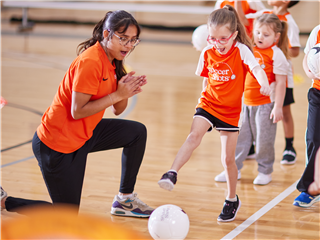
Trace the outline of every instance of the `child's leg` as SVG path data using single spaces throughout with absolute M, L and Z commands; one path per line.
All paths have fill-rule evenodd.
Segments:
M 177 173 L 180 169 L 189 159 L 192 153 L 199 145 L 204 135 L 211 126 L 207 121 L 199 117 L 195 117 L 192 124 L 190 133 L 182 146 L 178 152 L 174 161 L 171 167 L 171 170 L 164 174 L 163 174 L 162 178 L 158 181 L 159 186 L 164 189 L 171 191 L 176 183 L 177 179 Z
M 265 174 L 271 174 L 273 171 L 273 166 L 275 158 L 275 148 L 274 148 L 276 133 L 276 128 L 277 124 L 272 122 L 274 121 L 269 117 L 274 105 L 273 102 L 268 104 L 260 105 L 258 108 L 255 118 L 257 128 L 256 145 L 256 159 L 258 163 L 258 172 Z
M 235 159 L 238 170 L 242 169 L 243 165 L 243 163 L 247 157 L 254 139 L 255 132 L 255 124 L 251 118 L 251 115 L 253 115 L 253 107 L 244 105 L 243 110 L 243 118 L 241 127 L 239 132 L 235 153 Z
M 291 105 L 287 105 L 283 107 L 283 126 L 284 130 L 285 138 L 293 138 L 294 136 L 294 124 L 292 115 L 291 110 Z
M 238 172 L 237 166 L 235 162 L 235 151 L 237 143 L 238 133 L 239 132 L 220 131 L 221 147 L 221 160 L 223 165 L 225 169 L 227 181 L 228 190 L 228 194 L 227 199 L 231 199 L 236 197 L 236 186 L 237 182 Z
M 190 158 L 193 151 L 199 146 L 202 139 L 204 135 L 208 130 L 211 126 L 207 121 L 199 117 L 195 117 L 192 124 L 190 133 L 188 136 L 186 140 L 178 152 L 174 161 L 171 167 L 171 169 L 176 171 L 177 173 L 181 168 Z

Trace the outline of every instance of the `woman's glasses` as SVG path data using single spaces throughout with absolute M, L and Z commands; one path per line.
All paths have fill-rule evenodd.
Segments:
M 118 36 L 118 35 L 114 33 L 112 34 L 119 38 L 119 41 L 120 45 L 125 46 L 130 42 L 130 43 L 132 47 L 136 47 L 140 42 L 141 40 L 138 38 L 131 39 Z
M 216 39 L 212 38 L 209 36 L 208 35 L 207 42 L 210 44 L 215 44 L 217 42 L 223 45 L 228 43 L 228 42 L 233 35 L 234 34 L 233 32 L 230 36 L 230 37 L 223 39 Z

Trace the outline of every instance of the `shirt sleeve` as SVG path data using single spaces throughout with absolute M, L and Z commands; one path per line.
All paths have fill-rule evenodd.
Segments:
M 73 85 L 72 90 L 74 91 L 83 93 L 87 94 L 96 95 L 98 91 L 100 83 L 102 71 L 102 67 L 101 62 L 97 62 L 96 60 L 88 58 L 84 58 L 86 59 L 81 59 L 78 63 L 75 70 L 73 81 Z
M 319 25 L 315 27 L 311 32 L 307 41 L 306 45 L 304 49 L 304 53 L 307 54 L 314 45 L 316 45 L 317 41 L 317 35 L 320 30 L 320 25 Z
M 198 63 L 198 64 L 195 74 L 199 76 L 208 78 L 208 70 L 206 66 L 206 62 L 204 57 L 207 50 L 211 48 L 213 46 L 208 46 L 206 47 L 205 47 L 201 53 Z
M 252 71 L 252 69 L 259 65 L 259 64 L 254 56 L 254 55 L 250 49 L 245 45 L 238 42 L 236 46 L 239 48 L 240 52 L 241 58 L 243 61 L 249 68 L 248 70 Z
M 301 45 L 300 46 L 299 30 L 298 26 L 291 15 L 291 14 L 286 16 L 288 25 L 288 33 L 287 33 L 290 45 L 290 47 L 300 47 Z
M 274 47 L 273 50 L 274 50 L 273 59 L 273 72 L 274 74 L 283 75 L 288 75 L 289 65 L 289 64 L 284 54 L 279 47 Z

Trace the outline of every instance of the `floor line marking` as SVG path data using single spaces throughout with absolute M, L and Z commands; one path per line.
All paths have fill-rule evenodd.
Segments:
M 18 160 L 16 161 L 1 165 L 0 168 L 6 167 L 20 162 L 26 161 L 35 157 L 34 155 L 27 157 L 23 159 Z
M 221 239 L 228 240 L 226 239 L 230 240 L 234 238 L 244 231 L 247 228 L 275 206 L 292 193 L 296 188 L 296 186 L 299 180 L 298 180 L 289 187 L 268 203 L 237 227 Z

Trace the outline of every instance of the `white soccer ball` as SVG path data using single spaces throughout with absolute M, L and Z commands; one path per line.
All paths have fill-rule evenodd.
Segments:
M 310 50 L 307 57 L 307 63 L 308 67 L 312 74 L 316 76 L 318 78 L 320 78 L 320 42 L 310 49 Z
M 153 239 L 184 239 L 187 235 L 189 231 L 189 226 L 190 224 L 188 216 L 181 208 L 175 205 L 167 204 L 168 205 L 163 205 L 155 209 L 150 216 L 148 222 L 148 228 L 149 232 Z
M 207 39 L 209 34 L 208 32 L 207 25 L 205 24 L 198 26 L 194 31 L 192 35 L 192 43 L 194 47 L 195 47 L 197 51 L 202 51 L 207 45 Z

